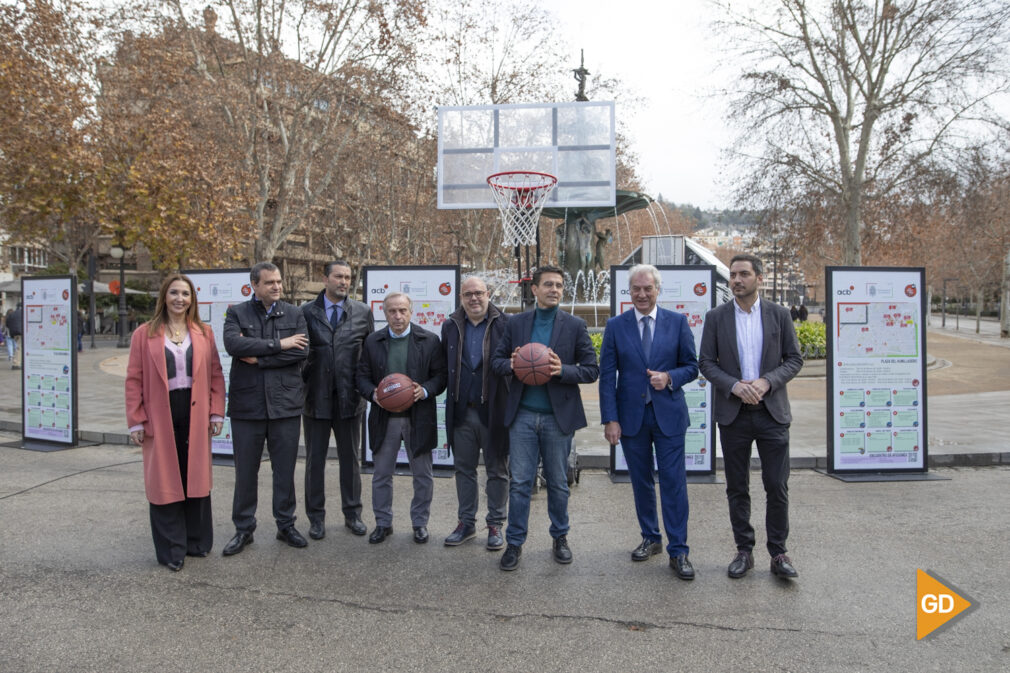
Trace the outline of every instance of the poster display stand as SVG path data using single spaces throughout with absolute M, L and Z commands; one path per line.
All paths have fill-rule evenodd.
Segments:
M 689 266 L 659 265 L 658 269 L 663 279 L 660 295 L 657 301 L 659 307 L 683 314 L 687 319 L 695 340 L 695 351 L 699 352 L 706 313 L 715 306 L 716 267 L 708 265 L 693 265 Z M 685 465 L 689 483 L 717 483 L 715 472 L 715 428 L 712 416 L 712 388 L 704 378 L 700 377 L 683 387 L 691 422 L 685 437 Z M 634 310 L 629 291 L 628 266 L 610 266 L 611 280 L 611 317 L 628 310 Z M 627 464 L 621 445 L 610 446 L 610 472 L 612 481 L 629 481 Z
M 367 266 L 362 268 L 363 280 L 363 300 L 372 311 L 376 331 L 387 327 L 382 305 L 384 297 L 390 292 L 402 292 L 411 298 L 413 306 L 411 322 L 433 333 L 440 338 L 441 326 L 458 307 L 458 291 L 460 279 L 459 266 Z M 446 395 L 443 391 L 436 399 L 438 443 L 432 453 L 433 467 L 436 471 L 452 470 L 454 460 L 450 454 L 445 425 L 445 407 Z M 368 436 L 366 420 L 361 459 L 363 469 L 371 469 L 374 464 Z M 397 461 L 398 475 L 405 469 L 409 474 L 409 464 L 405 446 L 401 443 Z
M 825 272 L 827 304 L 825 312 L 827 356 L 827 474 L 845 481 L 883 481 L 938 478 L 928 475 L 925 269 L 919 268 L 869 267 L 826 267 Z
M 249 269 L 230 269 L 228 270 L 196 270 L 183 272 L 191 279 L 196 289 L 196 297 L 200 319 L 213 330 L 221 362 L 225 382 L 226 400 L 228 395 L 229 377 L 232 358 L 226 351 L 223 343 L 224 321 L 228 308 L 232 305 L 246 301 L 253 295 L 249 275 Z M 233 456 L 231 421 L 226 415 L 221 432 L 217 437 L 212 437 L 211 448 L 213 457 Z
M 21 277 L 22 312 L 23 316 L 21 345 L 22 355 L 21 383 L 22 415 L 22 435 L 20 440 L 4 445 L 46 452 L 96 444 L 79 440 L 78 410 L 77 313 L 77 283 L 75 275 Z

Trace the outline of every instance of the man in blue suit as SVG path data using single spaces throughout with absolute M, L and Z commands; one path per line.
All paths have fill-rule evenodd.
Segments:
M 670 564 L 679 579 L 694 580 L 695 572 L 688 558 L 687 527 L 689 511 L 684 450 L 689 417 L 682 386 L 697 378 L 698 370 L 694 339 L 685 316 L 656 306 L 661 287 L 661 275 L 653 265 L 639 264 L 629 270 L 629 286 L 634 308 L 608 320 L 601 349 L 599 392 L 605 438 L 612 445 L 620 442 L 627 460 L 643 542 L 631 552 L 632 561 L 644 561 L 662 551 L 661 536 L 658 525 L 653 467 L 653 446 L 656 454 L 664 525 L 667 535 Z
M 547 484 L 548 508 L 554 560 L 562 564 L 571 563 L 573 558 L 567 540 L 569 530 L 567 504 L 569 492 L 567 481 L 567 463 L 574 431 L 587 425 L 578 384 L 595 382 L 599 373 L 595 352 L 584 321 L 559 309 L 564 288 L 563 272 L 557 267 L 541 266 L 532 275 L 532 291 L 536 299 L 536 308 L 510 318 L 492 359 L 492 369 L 497 376 L 506 377 L 510 384 L 504 419 L 509 431 L 511 476 L 506 537 L 507 548 L 500 561 L 500 568 L 509 572 L 517 568 L 527 533 L 530 499 L 539 459 L 542 459 Z M 519 347 L 531 342 L 548 345 L 552 378 L 544 386 L 525 385 L 513 376 L 513 360 Z

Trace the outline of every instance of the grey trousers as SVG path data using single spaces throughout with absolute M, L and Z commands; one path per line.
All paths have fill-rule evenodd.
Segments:
M 458 502 L 458 519 L 465 524 L 474 526 L 479 502 L 479 491 L 477 471 L 480 454 L 483 449 L 487 482 L 486 486 L 488 511 L 486 518 L 487 525 L 501 527 L 505 521 L 509 486 L 508 455 L 500 455 L 493 449 L 490 430 L 481 423 L 478 410 L 470 408 L 462 419 L 455 421 L 453 432 L 453 448 L 455 479 Z
M 373 451 L 374 470 L 372 481 L 372 503 L 376 526 L 388 527 L 392 526 L 393 478 L 397 455 L 401 441 L 405 442 L 410 456 L 409 438 L 411 426 L 409 417 L 396 417 L 389 420 L 382 445 Z M 413 495 L 410 511 L 412 526 L 427 526 L 433 494 L 432 456 L 431 452 L 425 452 L 409 460 L 413 479 Z

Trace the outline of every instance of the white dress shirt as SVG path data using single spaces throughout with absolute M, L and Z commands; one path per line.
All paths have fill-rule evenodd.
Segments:
M 644 324 L 642 319 L 647 316 L 651 318 L 652 336 L 655 340 L 655 329 L 658 312 L 658 305 L 655 305 L 649 314 L 640 313 L 637 308 L 634 309 L 640 338 L 642 337 L 644 329 Z
M 760 378 L 760 367 L 763 344 L 763 329 L 760 303 L 760 299 L 756 299 L 749 312 L 743 310 L 738 302 L 734 300 L 738 355 L 741 367 L 742 380 L 751 381 Z

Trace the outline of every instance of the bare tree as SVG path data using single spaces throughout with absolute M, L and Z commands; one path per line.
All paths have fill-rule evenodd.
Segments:
M 197 3 L 183 5 L 183 0 L 169 0 L 196 70 L 212 86 L 223 142 L 235 146 L 245 178 L 247 212 L 254 224 L 253 258 L 272 259 L 278 248 L 295 230 L 313 220 L 315 211 L 332 208 L 336 194 L 333 186 L 340 171 L 354 169 L 343 164 L 344 152 L 355 136 L 368 135 L 371 119 L 386 108 L 407 107 L 398 90 L 413 68 L 415 35 L 424 23 L 425 3 L 408 0 L 369 2 L 354 0 L 321 3 L 310 0 L 223 0 L 224 18 L 219 27 L 216 14 L 209 7 L 202 12 L 203 28 L 196 26 Z
M 428 79 L 424 82 L 430 102 L 441 105 L 480 105 L 541 102 L 567 99 L 564 89 L 568 74 L 566 62 L 570 57 L 557 30 L 558 23 L 552 15 L 538 6 L 513 0 L 460 0 L 439 2 L 432 5 L 424 59 Z M 461 262 L 478 270 L 507 266 L 512 250 L 501 246 L 502 239 L 501 224 L 496 211 L 474 209 L 445 211 L 439 215 L 443 232 L 451 238 L 453 248 L 459 250 Z
M 866 200 L 883 198 L 923 173 L 927 163 L 941 161 L 962 144 L 964 134 L 977 136 L 987 130 L 983 122 L 997 120 L 987 103 L 1007 85 L 1006 55 L 1010 4 L 995 0 L 831 0 L 774 0 L 741 14 L 727 2 L 720 2 L 725 17 L 718 27 L 733 37 L 724 41 L 737 63 L 743 63 L 732 96 L 731 118 L 741 131 L 733 156 L 750 178 L 738 195 L 752 206 L 762 207 L 769 186 L 783 187 L 798 198 L 817 193 L 839 214 L 843 263 L 861 265 Z

